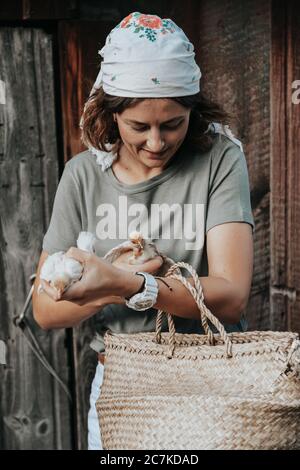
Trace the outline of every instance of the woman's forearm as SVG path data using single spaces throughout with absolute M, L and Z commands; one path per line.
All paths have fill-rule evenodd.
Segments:
M 37 295 L 37 285 L 35 288 L 33 295 L 33 314 L 36 321 L 42 329 L 67 328 L 77 326 L 83 321 L 89 318 L 102 309 L 106 305 L 110 303 L 122 303 L 122 299 L 116 296 L 107 297 L 93 302 L 82 305 L 79 305 L 73 302 L 64 300 L 58 302 L 54 300 L 45 293 L 43 292 Z
M 125 304 L 125 297 L 130 297 L 139 290 L 142 281 L 141 277 L 131 272 L 117 269 L 114 273 L 114 278 L 107 294 L 92 301 L 78 303 L 66 300 L 55 301 L 45 293 L 37 294 L 38 277 L 36 281 L 33 296 L 33 311 L 35 320 L 43 329 L 73 327 L 97 313 L 107 304 Z M 207 276 L 209 277 L 199 277 L 203 290 L 205 304 L 220 321 L 226 323 L 235 323 L 239 320 L 240 314 L 244 307 L 239 297 L 237 289 L 231 282 L 219 277 Z M 158 278 L 159 290 L 157 301 L 154 307 L 165 311 L 180 317 L 199 319 L 200 313 L 192 295 L 180 281 L 169 278 L 165 278 L 172 291 Z M 193 284 L 193 279 L 188 277 L 189 281 Z
M 203 291 L 205 305 L 221 322 L 228 323 L 235 323 L 239 321 L 240 314 L 242 310 L 236 289 L 231 282 L 223 278 L 210 276 L 206 277 L 199 277 Z M 173 290 L 172 292 L 160 281 L 159 294 L 155 308 L 163 310 L 172 313 L 177 316 L 185 318 L 189 318 L 200 319 L 200 313 L 197 305 L 191 294 L 183 284 L 178 280 L 166 278 L 167 282 Z M 194 285 L 193 279 L 189 277 L 189 281 Z
M 203 289 L 204 302 L 207 307 L 221 322 L 228 323 L 235 323 L 239 321 L 240 314 L 244 307 L 238 294 L 237 289 L 233 284 L 224 278 L 210 276 L 206 277 L 200 277 L 200 281 Z M 165 311 L 180 317 L 198 319 L 200 318 L 200 313 L 195 301 L 191 294 L 187 289 L 180 281 L 169 278 L 163 278 L 172 289 L 172 291 L 161 281 L 158 278 L 159 290 L 157 301 L 154 307 Z M 138 285 L 134 275 L 130 273 L 124 273 L 124 279 L 120 295 L 128 296 L 132 295 L 138 289 Z M 193 278 L 187 279 L 194 285 Z
M 36 321 L 42 329 L 67 328 L 76 326 L 97 312 L 97 310 L 94 306 L 88 305 L 80 306 L 74 303 L 67 301 L 63 301 L 57 302 L 52 299 L 45 293 L 41 293 L 38 300 L 33 305 L 33 314 Z

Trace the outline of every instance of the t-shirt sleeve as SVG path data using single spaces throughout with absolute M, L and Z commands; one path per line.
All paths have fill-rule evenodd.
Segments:
M 251 206 L 250 195 L 249 179 L 246 159 L 244 154 L 237 145 L 230 145 L 222 154 L 216 157 L 212 164 L 210 187 L 209 192 L 206 222 L 206 233 L 214 226 L 229 222 L 245 222 L 251 225 L 254 233 L 255 227 Z
M 51 254 L 52 254 L 58 251 L 66 251 L 72 246 L 76 246 L 76 243 L 79 233 L 82 229 L 79 188 L 70 167 L 70 161 L 65 166 L 64 170 L 58 185 L 55 197 L 49 226 L 43 240 L 42 249 Z

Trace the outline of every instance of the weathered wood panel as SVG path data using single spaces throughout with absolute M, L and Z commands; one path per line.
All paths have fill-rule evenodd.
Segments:
M 270 146 L 270 96 L 269 89 L 270 77 L 269 70 L 271 35 L 271 7 L 269 1 L 247 0 L 243 1 L 231 0 L 224 2 L 216 0 L 202 0 L 197 23 L 198 30 L 197 55 L 202 72 L 202 88 L 210 98 L 219 102 L 238 119 L 232 128 L 243 144 L 248 166 L 250 181 L 252 206 L 256 224 L 254 240 L 255 260 L 251 297 L 246 312 L 250 329 L 266 329 L 270 327 L 269 296 L 270 272 L 270 205 L 270 190 L 269 186 L 270 174 L 269 164 Z
M 300 332 L 300 302 L 299 298 L 300 286 L 300 245 L 298 239 L 300 227 L 300 165 L 299 161 L 300 147 L 300 103 L 294 103 L 292 95 L 294 91 L 292 85 L 295 80 L 300 79 L 300 7 L 299 2 L 292 1 L 285 3 L 275 0 L 273 4 L 272 19 L 272 49 L 271 72 L 272 108 L 272 125 L 271 179 L 272 189 L 271 220 L 272 243 L 271 248 L 271 304 L 272 328 L 277 329 L 287 329 Z
M 97 52 L 105 41 L 107 35 L 115 24 L 105 22 L 91 21 L 73 21 L 59 23 L 59 45 L 60 63 L 62 112 L 63 122 L 64 146 L 64 160 L 68 160 L 77 153 L 85 149 L 80 139 L 80 132 L 79 123 L 84 104 L 88 96 L 99 70 L 100 58 Z
M 0 33 L 0 79 L 5 83 L 5 96 L 0 107 L 0 209 L 1 213 L 0 236 L 1 253 L 0 296 L 1 302 L 0 331 L 7 344 L 7 366 L 0 366 L 0 413 L 1 449 L 67 449 L 71 447 L 71 421 L 69 404 L 65 395 L 33 355 L 22 335 L 12 322 L 14 316 L 20 312 L 30 286 L 29 276 L 36 271 L 43 237 L 49 222 L 58 176 L 58 171 L 53 78 L 52 37 L 41 30 L 14 28 L 1 28 Z M 38 328 L 29 312 L 30 323 L 43 350 L 62 379 L 67 383 L 70 373 L 67 356 L 65 330 L 46 332 Z
M 282 294 L 287 287 L 288 266 L 287 253 L 288 238 L 287 221 L 287 207 L 288 199 L 287 195 L 288 185 L 287 160 L 287 117 L 286 113 L 288 97 L 286 87 L 286 74 L 287 48 L 286 37 L 287 33 L 286 6 L 282 2 L 274 1 L 272 11 L 272 43 L 271 66 L 270 83 L 272 107 L 271 122 L 271 148 L 270 157 L 271 173 L 270 177 L 272 190 L 271 195 L 271 295 L 270 313 L 271 317 L 271 328 L 278 329 L 287 329 L 287 313 L 288 297 Z
M 288 234 L 289 240 L 287 249 L 288 265 L 287 263 L 288 270 L 287 285 L 289 294 L 288 297 L 288 327 L 290 330 L 300 332 L 300 245 L 299 241 L 300 225 L 300 101 L 300 3 L 294 0 L 290 0 L 287 4 L 287 94 L 289 98 L 287 105 L 287 128 L 288 132 L 287 147 L 288 175 L 289 186 L 288 191 Z M 298 81 L 297 88 L 297 101 L 292 95 L 295 91 L 295 87 L 291 89 L 295 81 Z

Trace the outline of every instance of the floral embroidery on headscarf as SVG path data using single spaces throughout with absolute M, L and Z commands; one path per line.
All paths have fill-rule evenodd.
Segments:
M 135 28 L 133 32 L 138 34 L 139 33 L 143 33 L 139 35 L 140 38 L 144 37 L 153 42 L 157 40 L 157 35 L 160 34 L 174 33 L 176 29 L 180 29 L 170 20 L 166 19 L 161 19 L 155 15 L 148 15 L 135 12 L 127 16 L 116 28 L 129 28 L 131 27 Z
M 155 78 L 151 78 L 151 80 L 154 81 L 152 82 L 156 84 L 160 84 L 160 82 L 157 77 L 153 77 Z
M 138 18 L 137 22 L 138 20 L 139 25 L 144 26 L 148 28 L 154 29 L 158 29 L 162 28 L 162 20 L 159 18 L 153 15 L 142 15 Z
M 115 26 L 118 27 L 125 28 L 130 21 L 133 15 L 133 13 L 132 13 L 126 17 L 120 24 L 121 25 Z

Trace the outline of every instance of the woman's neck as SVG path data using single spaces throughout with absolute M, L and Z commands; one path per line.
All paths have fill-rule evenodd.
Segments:
M 149 168 L 142 163 L 133 158 L 129 153 L 126 148 L 122 147 L 119 151 L 117 160 L 113 163 L 112 168 L 116 177 L 121 183 L 128 184 L 135 184 L 140 183 L 146 181 L 155 176 L 161 174 L 165 167 L 155 168 Z

